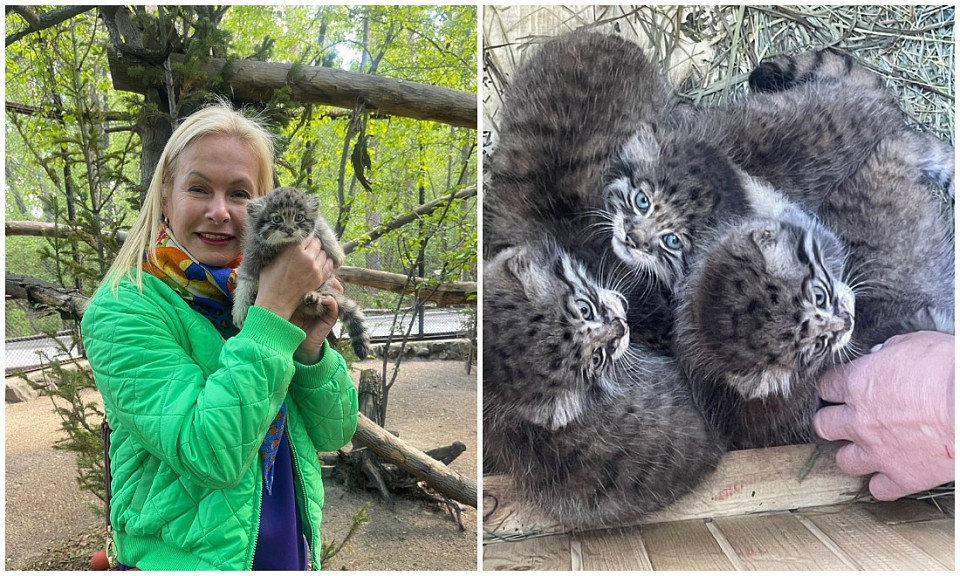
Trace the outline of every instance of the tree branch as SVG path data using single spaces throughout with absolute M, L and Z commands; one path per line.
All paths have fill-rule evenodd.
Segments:
M 367 111 L 441 122 L 451 125 L 477 129 L 477 99 L 474 93 L 414 82 L 350 72 L 331 68 L 249 60 L 230 61 L 220 58 L 210 58 L 201 68 L 200 73 L 212 78 L 224 72 L 225 66 L 229 71 L 223 80 L 232 99 L 248 102 L 269 102 L 276 90 L 286 87 L 290 89 L 292 99 L 303 104 L 320 104 L 353 109 L 361 102 Z M 115 89 L 145 94 L 149 89 L 164 89 L 161 84 L 148 84 L 146 78 L 163 78 L 163 74 L 140 74 L 135 77 L 128 72 L 135 66 L 155 68 L 162 72 L 156 65 L 121 52 L 111 45 L 108 49 L 108 58 Z M 169 56 L 176 83 L 180 81 L 178 72 L 185 60 L 184 54 L 174 53 Z
M 426 203 L 420 206 L 411 212 L 380 225 L 357 238 L 341 244 L 344 250 L 348 255 L 359 246 L 367 244 L 378 239 L 387 233 L 400 228 L 422 216 L 429 214 L 455 199 L 465 199 L 476 195 L 477 191 L 476 186 L 468 186 L 451 195 L 442 197 Z
M 396 293 L 415 294 L 417 287 L 430 280 L 417 277 L 411 278 L 409 283 L 406 275 L 347 266 L 343 266 L 334 272 L 340 280 L 354 284 L 371 287 Z M 441 307 L 445 307 L 469 304 L 476 306 L 477 282 L 457 281 L 438 285 L 435 290 L 431 290 L 429 294 L 419 294 L 423 300 L 434 302 Z
M 96 6 L 88 5 L 83 6 L 69 6 L 53 9 L 38 16 L 27 6 L 15 6 L 10 8 L 25 19 L 29 24 L 28 28 L 7 36 L 5 40 L 5 46 L 8 46 L 17 41 L 31 34 L 56 25 L 80 14 L 96 8 Z

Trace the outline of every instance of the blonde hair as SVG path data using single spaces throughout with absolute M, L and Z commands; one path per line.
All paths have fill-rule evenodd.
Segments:
M 105 277 L 113 276 L 109 284 L 116 295 L 120 280 L 125 276 L 142 290 L 143 262 L 143 253 L 152 249 L 161 228 L 163 200 L 175 176 L 179 157 L 190 144 L 203 136 L 214 135 L 234 137 L 247 145 L 257 159 L 259 179 L 256 190 L 252 191 L 254 197 L 263 195 L 273 188 L 274 143 L 272 137 L 258 120 L 245 116 L 242 112 L 234 110 L 229 103 L 222 100 L 203 108 L 186 118 L 174 131 L 164 148 L 146 194 L 141 211 L 130 230 L 126 239 Z

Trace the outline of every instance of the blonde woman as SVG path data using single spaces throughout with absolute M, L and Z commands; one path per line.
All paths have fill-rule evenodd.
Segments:
M 357 423 L 357 395 L 342 357 L 324 342 L 337 318 L 336 300 L 325 296 L 326 316 L 307 319 L 294 314 L 301 297 L 331 277 L 332 265 L 316 238 L 291 247 L 262 270 L 257 298 L 241 331 L 231 324 L 230 305 L 245 224 L 247 202 L 273 188 L 273 148 L 271 136 L 257 123 L 223 103 L 202 109 L 183 121 L 165 146 L 140 213 L 124 245 L 81 321 L 85 346 L 112 430 L 110 453 L 112 475 L 110 513 L 119 567 L 145 569 L 308 569 L 319 569 L 320 531 L 323 490 L 316 452 L 338 449 L 351 439 Z

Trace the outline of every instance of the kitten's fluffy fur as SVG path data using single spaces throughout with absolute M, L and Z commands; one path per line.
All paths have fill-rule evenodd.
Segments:
M 291 187 L 280 187 L 270 193 L 247 204 L 247 222 L 242 261 L 237 272 L 237 281 L 232 314 L 236 327 L 242 327 L 249 308 L 255 302 L 261 269 L 289 245 L 302 242 L 312 235 L 319 239 L 324 250 L 336 269 L 342 265 L 345 255 L 332 229 L 319 213 L 319 200 Z M 301 308 L 314 316 L 324 313 L 320 298 L 322 294 L 329 294 L 337 300 L 340 320 L 347 328 L 355 353 L 363 360 L 369 353 L 369 338 L 365 328 L 363 314 L 357 303 L 324 284 L 314 292 L 305 294 Z
M 627 343 L 623 305 L 618 294 L 599 287 L 584 267 L 549 239 L 506 249 L 484 265 L 484 469 L 511 474 L 526 499 L 569 527 L 588 528 L 628 524 L 669 503 L 686 492 L 715 467 L 723 451 L 721 442 L 694 404 L 689 387 L 673 360 Z
M 692 108 L 679 99 L 638 46 L 622 38 L 586 31 L 576 31 L 544 44 L 515 74 L 506 92 L 499 125 L 497 146 L 484 170 L 489 179 L 484 189 L 483 226 L 484 251 L 486 259 L 503 249 L 549 235 L 588 266 L 606 285 L 615 286 L 632 300 L 627 312 L 632 339 L 663 350 L 669 346 L 670 308 L 656 286 L 631 267 L 621 266 L 602 230 L 602 176 L 605 165 L 611 161 L 615 150 L 626 141 L 638 123 L 656 120 L 667 126 Z
M 815 381 L 828 366 L 851 359 L 893 335 L 923 329 L 953 332 L 953 241 L 927 185 L 952 186 L 952 149 L 935 139 L 906 129 L 895 104 L 870 75 L 830 53 L 782 58 L 762 64 L 750 79 L 754 85 L 768 82 L 784 92 L 757 94 L 739 109 L 719 111 L 714 118 L 730 136 L 727 148 L 737 161 L 777 183 L 783 194 L 756 180 L 746 196 L 756 217 L 702 236 L 700 252 L 682 289 L 676 348 L 702 406 L 734 447 L 751 447 L 812 440 L 811 419 L 818 405 Z M 823 306 L 816 306 L 815 285 L 826 295 Z M 775 240 L 764 248 L 763 235 Z
M 682 115 L 680 102 L 635 45 L 619 38 L 581 31 L 547 42 L 518 72 L 506 95 L 498 144 L 487 167 L 489 178 L 484 200 L 484 393 L 484 470 L 510 474 L 524 498 L 568 525 L 585 528 L 630 522 L 668 503 L 692 487 L 715 466 L 722 452 L 721 443 L 703 418 L 674 362 L 630 341 L 667 344 L 671 313 L 646 279 L 621 266 L 600 233 L 602 172 L 616 146 L 626 139 L 634 126 L 659 114 Z M 619 289 L 629 290 L 629 308 Z
M 618 153 L 618 162 L 606 173 L 606 195 L 612 245 L 624 261 L 657 275 L 667 287 L 676 287 L 702 244 L 700 236 L 734 212 L 736 216 L 750 215 L 756 209 L 746 197 L 751 180 L 762 179 L 807 210 L 817 215 L 843 238 L 860 238 L 862 233 L 884 230 L 875 224 L 865 231 L 864 222 L 888 214 L 891 228 L 904 210 L 929 212 L 932 201 L 921 185 L 929 181 L 953 190 L 953 148 L 935 138 L 907 128 L 894 98 L 882 86 L 880 80 L 845 57 L 824 51 L 766 61 L 750 76 L 754 93 L 728 106 L 692 111 L 679 120 L 679 127 L 655 130 L 642 126 Z M 864 179 L 874 179 L 885 171 L 902 171 L 897 180 L 913 189 L 892 204 L 886 192 L 871 196 Z M 941 244 L 944 226 L 924 214 L 920 235 L 926 243 Z M 670 250 L 663 241 L 652 254 L 643 254 L 644 238 L 664 238 L 669 232 L 680 237 L 680 249 Z M 833 212 L 851 190 L 862 190 L 846 209 L 864 215 L 856 224 Z M 643 192 L 651 206 L 645 215 L 632 199 Z M 740 181 L 723 174 L 740 171 Z M 942 264 L 942 258 L 936 257 L 927 260 Z

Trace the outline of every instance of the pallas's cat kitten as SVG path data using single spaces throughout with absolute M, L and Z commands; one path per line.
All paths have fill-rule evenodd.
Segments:
M 784 201 L 785 209 L 769 218 L 753 217 L 714 232 L 705 242 L 701 257 L 695 260 L 680 292 L 676 331 L 678 358 L 692 385 L 694 396 L 707 416 L 733 448 L 749 448 L 812 441 L 811 420 L 819 404 L 815 380 L 828 367 L 857 353 L 852 340 L 856 323 L 854 291 L 846 281 L 846 246 L 816 219 Z
M 675 290 L 700 247 L 702 235 L 734 218 L 755 213 L 755 198 L 750 198 L 751 179 L 762 179 L 807 210 L 813 212 L 845 239 L 858 236 L 840 230 L 822 207 L 827 198 L 839 202 L 858 181 L 874 177 L 878 169 L 875 152 L 878 145 L 899 146 L 899 158 L 887 153 L 887 159 L 913 178 L 919 177 L 952 188 L 953 154 L 951 146 L 908 127 L 894 98 L 884 89 L 878 78 L 843 56 L 825 51 L 764 61 L 750 78 L 754 93 L 732 104 L 688 112 L 671 127 L 640 125 L 634 135 L 621 146 L 604 177 L 608 241 L 621 260 L 658 277 L 665 286 Z M 869 202 L 863 210 L 872 211 L 882 204 L 869 198 L 868 188 L 860 196 Z M 910 195 L 894 205 L 906 205 L 917 200 Z M 922 202 L 930 205 L 929 195 Z
M 549 235 L 586 264 L 607 285 L 617 287 L 632 300 L 628 312 L 632 339 L 665 347 L 668 337 L 660 332 L 671 323 L 669 309 L 657 297 L 655 287 L 629 267 L 620 266 L 601 230 L 603 202 L 601 197 L 603 168 L 640 122 L 661 118 L 664 124 L 687 109 L 637 45 L 618 37 L 580 30 L 547 42 L 518 69 L 504 95 L 504 103 L 498 123 L 498 140 L 489 162 L 485 164 L 486 185 L 484 192 L 483 227 L 484 252 L 487 259 L 503 249 Z
M 715 432 L 705 421 L 674 361 L 629 343 L 622 296 L 597 284 L 583 265 L 548 238 L 503 250 L 484 266 L 484 371 L 483 422 L 485 471 L 510 474 L 525 499 L 568 526 L 586 528 L 628 524 L 684 495 L 715 467 L 724 449 Z
M 255 302 L 261 269 L 289 245 L 302 242 L 312 235 L 319 239 L 324 250 L 336 269 L 343 264 L 345 254 L 338 241 L 335 234 L 319 212 L 319 200 L 293 187 L 281 187 L 247 204 L 247 222 L 241 264 L 237 271 L 237 282 L 232 313 L 235 326 L 242 327 L 249 308 Z M 314 292 L 305 294 L 301 309 L 313 315 L 321 315 L 323 311 L 320 296 L 327 293 L 337 300 L 339 318 L 346 328 L 351 340 L 351 344 L 358 358 L 365 359 L 369 354 L 369 337 L 365 327 L 363 314 L 357 303 L 324 284 Z
M 701 256 L 695 260 L 681 293 L 676 348 L 704 410 L 734 447 L 753 447 L 813 440 L 811 418 L 818 405 L 816 380 L 826 368 L 858 356 L 893 335 L 919 330 L 954 331 L 953 239 L 928 186 L 952 187 L 952 148 L 933 138 L 904 128 L 899 118 L 870 114 L 849 121 L 865 138 L 856 164 L 843 167 L 824 159 L 825 172 L 810 168 L 808 176 L 798 167 L 774 177 L 784 184 L 783 195 L 761 182 L 746 190 L 757 216 L 704 237 Z M 805 96 L 864 91 L 867 110 L 885 98 L 871 92 L 872 80 L 829 54 L 806 54 L 762 63 L 760 79 L 777 78 L 777 88 L 802 101 Z M 857 137 L 849 133 L 823 140 L 824 154 L 841 139 Z M 811 86 L 789 84 L 788 78 L 805 80 Z M 834 78 L 830 74 L 853 70 L 852 74 Z M 808 214 L 791 199 L 815 212 Z M 879 117 L 892 125 L 877 124 Z M 808 184 L 795 184 L 806 177 Z

